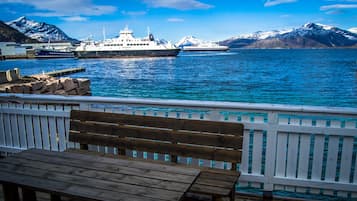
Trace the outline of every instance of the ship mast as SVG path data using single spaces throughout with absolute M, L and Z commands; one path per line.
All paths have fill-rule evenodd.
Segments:
M 102 29 L 103 36 L 103 40 L 106 40 L 106 36 L 105 27 L 103 25 L 103 31 Z

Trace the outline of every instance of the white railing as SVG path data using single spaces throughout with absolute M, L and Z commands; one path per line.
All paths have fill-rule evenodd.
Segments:
M 128 98 L 80 97 L 75 96 L 71 97 L 48 95 L 0 94 L 0 152 L 14 152 L 34 147 L 51 150 L 62 151 L 72 145 L 68 143 L 69 117 L 71 109 L 94 110 L 142 115 L 147 115 L 220 121 L 241 122 L 245 125 L 242 162 L 239 168 L 242 173 L 239 185 L 260 188 L 265 191 L 275 191 L 279 190 L 303 193 L 321 194 L 352 198 L 357 198 L 357 108 L 338 108 L 263 104 L 199 101 L 138 99 Z M 229 164 L 209 161 L 180 158 L 180 162 L 228 168 Z M 164 160 L 165 157 L 155 154 L 140 153 L 133 151 L 132 155 Z M 117 152 L 103 148 L 103 151 Z

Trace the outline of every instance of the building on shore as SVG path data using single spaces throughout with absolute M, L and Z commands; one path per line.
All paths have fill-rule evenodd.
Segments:
M 31 43 L 21 44 L 21 46 L 29 50 L 40 49 L 51 49 L 61 51 L 71 51 L 75 48 L 71 42 L 51 42 L 49 43 Z
M 8 56 L 12 57 L 13 56 L 20 56 L 18 57 L 26 56 L 26 48 L 21 46 L 20 44 L 13 42 L 0 42 L 0 49 L 1 55 L 6 57 Z

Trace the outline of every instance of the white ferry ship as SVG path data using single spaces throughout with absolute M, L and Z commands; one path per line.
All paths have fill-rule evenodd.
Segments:
M 152 34 L 148 33 L 148 36 L 144 38 L 134 38 L 133 32 L 126 27 L 125 29 L 120 31 L 119 37 L 110 39 L 106 39 L 100 42 L 88 41 L 83 42 L 76 48 L 74 52 L 76 57 L 81 58 L 103 58 L 138 57 L 154 57 L 175 56 L 179 53 L 180 49 L 170 43 L 156 41 Z
M 227 46 L 222 46 L 215 43 L 210 42 L 206 42 L 198 45 L 190 46 L 185 46 L 181 49 L 184 51 L 225 51 L 229 50 L 229 47 Z

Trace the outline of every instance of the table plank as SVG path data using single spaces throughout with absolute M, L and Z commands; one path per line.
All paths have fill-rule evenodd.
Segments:
M 149 178 L 186 183 L 192 183 L 189 178 L 192 178 L 192 175 L 185 175 L 173 172 L 172 173 L 164 171 L 165 169 L 161 170 L 154 170 L 146 169 L 142 167 L 135 165 L 131 166 L 121 166 L 120 162 L 125 161 L 118 158 L 118 164 L 114 163 L 107 163 L 99 161 L 104 157 L 90 157 L 93 158 L 99 158 L 99 160 L 87 160 L 77 159 L 81 156 L 76 156 L 76 158 L 64 158 L 53 156 L 42 155 L 31 153 L 22 153 L 14 156 L 13 157 L 25 158 L 33 160 L 41 161 L 46 163 L 61 164 L 73 167 L 81 168 L 82 167 L 99 171 L 103 171 L 111 173 L 120 173 L 128 175 L 134 175 Z M 84 159 L 87 156 L 84 154 L 82 154 Z M 170 166 L 165 166 L 166 169 Z M 117 160 L 116 158 L 112 160 Z
M 140 161 L 120 159 L 116 159 L 105 157 L 99 157 L 94 155 L 77 153 L 65 152 L 53 152 L 47 151 L 43 152 L 43 150 L 35 149 L 30 150 L 32 151 L 25 151 L 18 154 L 18 155 L 27 154 L 32 154 L 34 155 L 39 154 L 59 158 L 74 160 L 86 161 L 90 160 L 90 161 L 94 160 L 97 162 L 112 164 L 128 167 L 133 167 L 141 168 L 147 170 L 154 170 L 161 171 L 169 173 L 189 175 L 196 175 L 200 171 L 194 168 L 184 167 L 173 163 L 163 164 L 146 162 Z
M 95 186 L 97 191 L 101 192 L 102 190 L 109 191 L 113 194 L 118 193 L 127 195 L 140 196 L 147 198 L 152 198 L 160 200 L 177 200 L 181 197 L 181 193 L 176 191 L 172 191 L 154 188 L 145 187 L 136 185 L 127 184 L 92 178 L 78 176 L 49 171 L 44 171 L 41 169 L 36 169 L 22 166 L 18 166 L 10 164 L 1 163 L 0 167 L 2 171 L 14 173 L 18 175 L 25 176 L 30 176 L 34 178 L 50 180 L 59 182 L 74 186 L 80 185 L 80 186 L 89 188 Z M 47 166 L 43 167 L 46 168 Z
M 80 168 L 67 166 L 59 164 L 50 164 L 43 162 L 19 158 L 15 158 L 13 157 L 11 161 L 6 161 L 6 165 L 10 164 L 15 166 L 20 166 L 39 169 L 44 170 L 48 170 L 48 171 L 74 175 L 105 180 L 130 184 L 149 187 L 154 188 L 170 190 L 177 191 L 183 191 L 187 188 L 187 184 L 183 183 L 167 181 L 158 179 L 148 178 L 132 175 L 128 175 L 117 173 L 119 174 L 114 174 L 102 171 L 93 170 L 82 167 Z M 0 167 L 3 165 L 0 162 Z
M 156 200 L 160 201 L 179 200 L 189 188 L 199 173 L 199 170 L 175 166 L 119 159 L 112 159 L 108 158 L 75 153 L 53 152 L 42 150 L 28 150 L 2 160 L 0 160 L 0 182 L 7 182 L 20 185 L 22 187 L 29 187 L 37 190 L 59 195 L 72 196 L 86 200 L 114 200 L 133 201 Z

